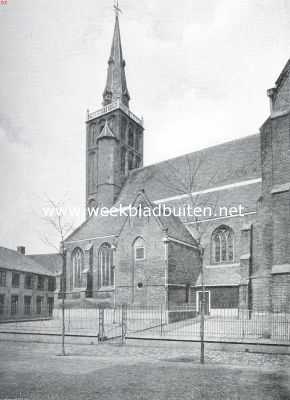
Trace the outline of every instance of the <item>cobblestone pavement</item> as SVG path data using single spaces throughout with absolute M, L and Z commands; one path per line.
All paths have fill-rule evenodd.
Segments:
M 227 400 L 286 400 L 290 400 L 290 356 L 269 354 L 259 354 L 240 352 L 232 352 L 215 350 L 209 346 L 206 347 L 206 363 L 203 367 L 199 363 L 199 345 L 186 343 L 129 341 L 123 346 L 118 343 L 83 345 L 70 344 L 66 346 L 67 357 L 60 356 L 60 344 L 0 341 L 0 399 L 66 399 L 131 400 L 135 399 L 150 400 L 220 399 Z

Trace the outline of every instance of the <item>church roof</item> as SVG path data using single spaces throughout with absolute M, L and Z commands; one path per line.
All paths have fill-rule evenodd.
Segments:
M 212 147 L 132 171 L 126 181 L 116 203 L 124 205 L 131 203 L 137 192 L 144 189 L 151 202 L 157 201 L 171 204 L 185 200 L 188 193 L 196 193 L 196 201 L 201 203 L 206 199 L 207 203 L 216 202 L 217 194 L 219 194 L 218 202 L 225 206 L 229 205 L 244 204 L 245 208 L 251 210 L 256 209 L 256 202 L 261 193 L 261 175 L 260 144 L 259 135 L 254 135 Z
M 53 274 L 49 269 L 42 265 L 37 262 L 28 256 L 21 254 L 18 252 L 4 247 L 0 247 L 0 268 L 3 268 L 16 271 L 33 273 L 43 275 L 52 276 Z
M 129 103 L 130 97 L 127 86 L 125 71 L 125 61 L 123 58 L 121 39 L 118 14 L 116 14 L 115 25 L 113 39 L 111 49 L 110 57 L 108 63 L 107 77 L 106 86 L 103 95 L 103 105 L 105 106 L 117 100 L 119 100 L 128 107 Z
M 190 186 L 187 181 L 191 171 L 195 171 L 192 188 L 196 192 L 200 191 L 194 206 L 203 205 L 205 200 L 209 204 L 232 207 L 242 204 L 246 211 L 254 211 L 256 207 L 256 202 L 261 194 L 261 183 L 260 148 L 259 135 L 254 135 L 209 148 L 146 167 L 131 171 L 114 206 L 127 206 L 133 203 L 138 193 L 144 190 L 151 203 L 159 200 L 165 199 L 164 203 L 170 205 L 183 201 L 183 196 L 188 193 L 185 189 Z M 92 217 L 86 221 L 66 239 L 67 242 L 109 236 L 118 235 L 126 217 L 108 217 L 99 215 Z M 177 217 L 169 219 L 165 218 L 163 222 L 168 228 L 169 234 L 178 239 L 189 240 L 187 231 Z M 201 192 L 210 189 L 219 187 L 224 189 L 206 193 Z

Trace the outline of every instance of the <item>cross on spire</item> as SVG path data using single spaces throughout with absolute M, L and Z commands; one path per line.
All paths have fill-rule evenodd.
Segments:
M 119 15 L 122 11 L 119 7 L 119 2 L 120 1 L 116 0 L 115 1 L 113 8 L 114 8 L 116 17 L 120 16 Z

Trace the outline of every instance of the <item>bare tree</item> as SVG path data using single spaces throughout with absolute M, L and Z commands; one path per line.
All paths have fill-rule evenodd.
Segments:
M 196 240 L 199 254 L 200 266 L 200 272 L 202 291 L 202 297 L 200 315 L 200 327 L 201 351 L 200 362 L 204 364 L 204 358 L 205 308 L 206 303 L 205 299 L 204 262 L 204 256 L 205 250 L 208 244 L 203 241 L 204 236 L 208 228 L 206 224 L 202 223 L 204 218 L 195 211 L 205 209 L 206 207 L 215 213 L 218 200 L 218 195 L 211 193 L 200 193 L 201 183 L 201 171 L 205 162 L 204 154 L 201 152 L 196 158 L 189 155 L 184 156 L 180 161 L 169 160 L 165 163 L 166 167 L 156 178 L 160 185 L 167 189 L 167 192 L 173 196 L 178 196 L 177 204 L 180 208 L 184 208 L 184 203 L 191 206 L 192 214 L 186 213 L 183 217 L 185 223 L 190 223 L 194 225 L 194 233 L 190 231 Z M 206 181 L 206 187 L 210 187 L 214 182 L 217 176 L 217 171 Z
M 60 284 L 61 309 L 62 311 L 62 355 L 65 355 L 65 291 L 66 283 L 66 251 L 64 245 L 64 241 L 67 236 L 72 232 L 73 228 L 73 223 L 71 219 L 72 216 L 67 214 L 65 211 L 64 202 L 62 201 L 55 201 L 48 197 L 46 197 L 46 209 L 45 215 L 41 216 L 43 221 L 48 227 L 52 232 L 55 239 L 51 240 L 47 234 L 42 234 L 42 241 L 47 245 L 55 249 L 57 254 L 59 254 L 62 260 L 62 270 Z

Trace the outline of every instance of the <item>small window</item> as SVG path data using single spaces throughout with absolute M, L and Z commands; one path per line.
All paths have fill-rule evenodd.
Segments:
M 54 298 L 52 297 L 48 297 L 48 312 L 49 316 L 52 316 L 53 314 L 54 302 Z
M 144 260 L 145 258 L 145 245 L 144 240 L 143 238 L 139 238 L 135 241 L 134 245 L 135 255 L 135 260 Z
M 36 312 L 37 314 L 41 314 L 42 313 L 43 305 L 43 297 L 41 296 L 37 296 L 36 301 Z
M 12 295 L 11 298 L 11 315 L 16 315 L 18 312 L 18 305 L 19 299 L 17 295 Z
M 25 277 L 25 284 L 24 282 L 25 289 L 32 289 L 33 285 L 33 275 L 31 274 L 26 274 Z
M 12 288 L 19 288 L 20 284 L 20 274 L 15 272 L 12 272 Z
M 37 289 L 40 290 L 44 290 L 44 284 L 45 280 L 44 282 L 44 277 L 39 275 L 38 276 L 37 285 Z
M 6 285 L 6 271 L 2 271 L 4 270 L 0 271 L 0 285 L 1 287 L 5 287 Z
M 30 296 L 24 296 L 24 314 L 26 315 L 30 315 L 31 313 L 31 306 L 32 300 L 31 302 L 32 297 Z
M 3 315 L 5 310 L 5 296 L 4 294 L 0 294 L 0 315 Z
M 55 278 L 51 277 L 48 279 L 48 291 L 54 291 L 55 289 Z

